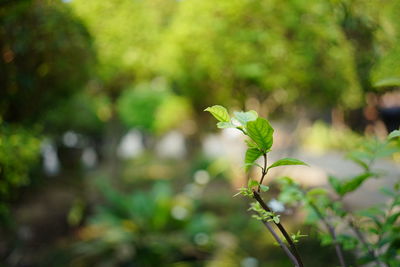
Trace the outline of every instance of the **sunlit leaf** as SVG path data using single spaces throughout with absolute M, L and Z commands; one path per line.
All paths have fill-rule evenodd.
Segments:
M 298 160 L 299 159 L 289 158 L 284 158 L 277 161 L 268 167 L 268 169 L 269 169 L 280 166 L 293 165 L 303 165 L 308 166 L 307 164 L 302 161 Z
M 260 188 L 262 192 L 267 192 L 269 190 L 269 186 L 264 185 L 260 185 Z
M 396 130 L 392 131 L 388 136 L 389 141 L 390 140 L 396 138 L 396 137 L 400 137 L 400 130 Z
M 274 130 L 271 126 L 267 120 L 259 117 L 255 121 L 251 121 L 247 123 L 247 133 L 249 137 L 253 140 L 264 153 L 268 151 L 271 147 L 273 143 L 273 134 Z
M 217 125 L 217 127 L 221 129 L 228 128 L 236 128 L 236 127 L 233 123 L 229 122 L 218 122 Z
M 252 110 L 251 111 L 245 112 L 239 111 L 241 112 L 234 112 L 235 119 L 240 122 L 243 126 L 247 126 L 246 125 L 249 121 L 253 121 L 257 119 L 258 115 L 256 111 Z
M 245 160 L 246 168 L 245 166 L 246 171 L 250 168 L 257 159 L 263 154 L 259 149 L 255 148 L 250 148 L 246 150 Z
M 248 188 L 251 188 L 259 185 L 259 182 L 251 179 L 248 181 Z
M 206 108 L 204 111 L 207 111 L 211 113 L 218 121 L 223 122 L 230 122 L 230 118 L 229 114 L 226 109 L 225 107 L 218 105 L 214 105 L 214 106 Z

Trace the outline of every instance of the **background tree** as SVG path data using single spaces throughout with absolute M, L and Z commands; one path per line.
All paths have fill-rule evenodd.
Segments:
M 94 54 L 91 48 L 91 41 L 87 31 L 67 7 L 58 1 L 47 1 L 36 0 L 32 1 L 16 1 L 0 7 L 0 44 L 2 56 L 0 60 L 0 83 L 3 87 L 0 91 L 0 115 L 3 120 L 12 123 L 18 122 L 29 123 L 40 121 L 43 115 L 75 92 L 82 88 L 88 79 Z

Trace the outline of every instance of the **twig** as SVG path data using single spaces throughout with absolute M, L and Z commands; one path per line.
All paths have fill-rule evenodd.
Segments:
M 377 266 L 382 266 L 381 262 L 379 261 L 375 252 L 369 245 L 364 236 L 357 226 L 355 224 L 351 217 L 348 221 L 350 227 L 354 232 L 358 238 L 367 250 L 369 255 L 375 259 L 375 264 L 376 262 Z
M 315 212 L 319 218 L 321 220 L 328 230 L 334 242 L 336 253 L 340 263 L 342 267 L 346 267 L 347 266 L 345 262 L 342 249 L 339 243 L 338 243 L 334 227 L 330 224 L 322 214 L 314 203 L 310 202 L 308 203 Z
M 278 223 L 274 222 L 282 234 L 285 238 L 290 247 L 291 251 L 297 260 L 299 267 L 304 267 L 303 263 L 295 245 L 289 234 L 288 234 L 286 230 L 280 222 Z M 263 200 L 259 194 L 255 191 L 253 191 L 254 195 L 254 197 L 264 210 L 268 212 L 273 212 Z
M 264 221 L 263 222 L 264 224 L 284 251 L 296 267 L 300 267 L 299 263 L 297 259 L 290 250 L 287 246 L 277 234 L 269 223 L 270 222 Z

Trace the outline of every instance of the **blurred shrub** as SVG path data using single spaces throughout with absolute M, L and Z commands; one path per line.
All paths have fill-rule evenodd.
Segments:
M 148 132 L 159 133 L 163 133 L 180 125 L 184 120 L 189 118 L 191 114 L 191 110 L 190 105 L 185 98 L 175 95 L 168 90 L 163 83 L 155 82 L 151 83 L 142 84 L 133 88 L 125 90 L 120 97 L 118 103 L 118 108 L 119 114 L 123 122 L 129 127 L 142 129 Z
M 348 41 L 337 21 L 335 11 L 328 2 L 315 1 L 265 2 L 239 0 L 235 1 L 225 0 L 216 2 L 209 0 L 181 1 L 170 26 L 165 32 L 164 42 L 159 52 L 158 63 L 161 72 L 171 79 L 178 90 L 190 98 L 197 110 L 203 110 L 206 106 L 216 102 L 226 103 L 234 99 L 243 102 L 248 95 L 270 96 L 272 102 L 282 105 L 304 102 L 321 107 L 339 104 L 348 107 L 354 107 L 361 103 L 362 92 L 358 82 L 353 57 L 352 44 Z
M 184 194 L 174 194 L 168 182 L 158 182 L 148 191 L 136 191 L 129 193 L 121 193 L 107 185 L 103 184 L 101 190 L 105 201 L 103 205 L 97 205 L 95 214 L 89 218 L 87 225 L 78 232 L 79 242 L 74 246 L 77 256 L 73 262 L 75 264 L 92 265 L 106 262 L 112 266 L 128 263 L 143 266 L 160 266 L 179 261 L 194 261 L 203 260 L 213 247 L 212 234 L 217 224 L 213 215 L 205 213 L 195 213 L 195 204 L 191 198 Z
M 310 127 L 303 130 L 302 137 L 303 135 L 302 147 L 306 149 L 312 150 L 316 152 L 323 152 L 329 150 L 350 150 L 356 148 L 365 138 L 352 131 L 348 128 L 337 128 L 330 126 L 325 123 L 321 121 L 317 121 Z
M 109 111 L 103 109 L 107 109 L 107 103 L 101 98 L 92 96 L 85 92 L 81 92 L 65 100 L 62 104 L 57 106 L 50 112 L 43 116 L 42 120 L 46 132 L 50 134 L 62 134 L 66 131 L 74 131 L 82 134 L 99 135 L 103 127 L 104 120 L 109 117 Z
M 31 123 L 40 120 L 42 115 L 74 92 L 80 89 L 87 82 L 94 56 L 91 47 L 91 40 L 85 28 L 61 1 L 27 0 L 29 1 L 11 1 L 0 6 L 0 46 L 2 55 L 0 59 L 0 83 L 2 87 L 0 91 L 0 116 L 6 121 Z
M 8 203 L 13 200 L 18 196 L 18 188 L 30 184 L 30 179 L 29 174 L 31 167 L 38 163 L 39 159 L 40 145 L 40 138 L 31 131 L 18 127 L 12 127 L 0 122 L 0 224 L 7 223 L 9 216 Z

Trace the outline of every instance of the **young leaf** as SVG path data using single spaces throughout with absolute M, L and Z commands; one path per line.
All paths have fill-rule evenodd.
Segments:
M 245 144 L 246 143 L 248 148 L 258 148 L 257 144 L 255 143 L 250 138 L 249 140 L 245 140 Z
M 303 165 L 308 166 L 307 164 L 297 159 L 291 158 L 284 158 L 277 161 L 268 167 L 267 169 L 269 169 L 280 166 L 291 165 Z
M 307 197 L 310 197 L 311 198 L 315 196 L 323 195 L 327 195 L 327 193 L 328 193 L 326 189 L 322 188 L 314 188 L 310 190 L 306 193 Z
M 254 180 L 249 179 L 248 184 L 248 188 L 250 189 L 251 188 L 259 185 L 259 182 Z
M 247 149 L 245 157 L 245 162 L 246 166 L 245 169 L 247 172 L 253 164 L 262 154 L 262 153 L 259 149 L 255 148 L 251 148 Z
M 393 138 L 400 137 L 400 130 L 395 130 L 391 132 L 388 136 L 388 140 L 395 139 Z
M 269 190 L 269 186 L 264 185 L 260 185 L 260 188 L 262 192 L 267 192 Z
M 206 108 L 204 111 L 207 111 L 211 113 L 218 121 L 223 122 L 230 122 L 230 118 L 229 114 L 226 109 L 225 107 L 218 105 L 214 105 L 214 106 Z
M 336 193 L 340 195 L 342 190 L 341 183 L 339 179 L 335 177 L 331 176 L 329 176 L 328 179 L 329 184 L 330 184 L 335 191 Z
M 229 122 L 218 122 L 217 125 L 217 127 L 221 129 L 228 128 L 236 128 L 236 127 L 233 123 Z
M 257 144 L 261 151 L 265 153 L 270 149 L 273 143 L 273 134 L 274 130 L 271 126 L 267 120 L 259 117 L 255 121 L 251 121 L 247 123 L 247 133 L 250 138 Z
M 258 116 L 257 112 L 253 110 L 246 112 L 239 111 L 241 112 L 234 112 L 234 115 L 237 120 L 238 121 L 244 126 L 246 126 L 247 122 L 256 120 Z

